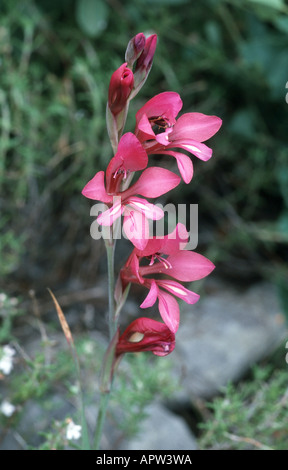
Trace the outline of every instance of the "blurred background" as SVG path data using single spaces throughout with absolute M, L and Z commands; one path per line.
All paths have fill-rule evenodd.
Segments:
M 31 315 L 31 297 L 37 300 L 43 315 L 51 308 L 47 286 L 60 296 L 64 307 L 78 302 L 82 304 L 95 295 L 89 289 L 105 284 L 106 259 L 102 244 L 91 239 L 89 231 L 92 220 L 90 213 L 91 202 L 81 196 L 81 189 L 98 170 L 104 169 L 112 154 L 106 131 L 105 114 L 108 85 L 112 72 L 122 64 L 127 43 L 137 32 L 158 33 L 158 44 L 152 69 L 146 84 L 131 104 L 126 130 L 133 130 L 135 113 L 153 94 L 169 90 L 179 92 L 184 103 L 182 113 L 195 111 L 219 116 L 224 120 L 220 132 L 207 143 L 215 152 L 210 162 L 204 163 L 194 158 L 195 175 L 190 185 L 182 185 L 173 194 L 173 202 L 199 204 L 199 242 L 197 250 L 212 260 L 217 266 L 214 275 L 228 285 L 249 287 L 257 282 L 268 281 L 275 287 L 284 314 L 288 307 L 288 154 L 287 150 L 288 136 L 288 4 L 283 0 L 116 0 L 21 0 L 0 0 L 0 291 L 21 304 L 21 326 L 29 324 L 27 316 Z M 13 339 L 13 322 L 2 317 L 1 344 Z

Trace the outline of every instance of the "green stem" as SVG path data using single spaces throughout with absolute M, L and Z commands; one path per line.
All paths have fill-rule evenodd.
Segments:
M 112 383 L 113 370 L 115 355 L 115 349 L 117 338 L 116 332 L 117 330 L 117 320 L 115 312 L 116 308 L 114 297 L 115 284 L 114 267 L 114 256 L 116 240 L 113 239 L 113 231 L 105 242 L 107 257 L 108 279 L 109 318 L 109 330 L 110 342 L 104 358 L 103 357 L 102 374 L 100 388 L 100 400 L 94 440 L 94 449 L 99 450 L 100 443 L 106 416 Z
M 97 423 L 95 433 L 94 450 L 99 450 L 100 446 L 100 444 L 103 428 L 106 416 L 106 413 L 108 405 L 110 394 L 110 392 L 104 392 L 102 391 L 101 393 L 99 406 L 99 410 L 97 419 Z
M 116 332 L 117 328 L 117 323 L 115 317 L 115 308 L 114 291 L 115 287 L 114 268 L 114 263 L 115 241 L 112 239 L 106 241 L 105 245 L 106 245 L 107 258 L 108 278 L 108 288 L 109 310 L 109 329 L 110 341 Z

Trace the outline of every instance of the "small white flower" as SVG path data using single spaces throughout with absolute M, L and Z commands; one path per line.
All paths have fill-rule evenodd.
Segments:
M 15 351 L 11 346 L 7 345 L 5 345 L 2 349 L 2 355 L 0 358 L 0 371 L 2 371 L 4 375 L 9 375 L 10 373 L 13 368 L 13 356 L 15 355 Z
M 76 440 L 80 438 L 81 436 L 81 431 L 82 429 L 80 425 L 76 425 L 72 420 L 69 420 L 66 430 L 66 438 L 69 440 L 76 439 Z
M 16 408 L 15 406 L 6 400 L 5 400 L 1 403 L 0 408 L 1 413 L 7 417 L 11 417 L 14 412 L 15 412 Z
M 7 295 L 4 293 L 0 293 L 0 302 L 3 303 L 7 300 Z
M 5 345 L 3 348 L 4 355 L 8 357 L 12 357 L 14 356 L 16 352 L 15 353 L 15 349 L 8 345 Z

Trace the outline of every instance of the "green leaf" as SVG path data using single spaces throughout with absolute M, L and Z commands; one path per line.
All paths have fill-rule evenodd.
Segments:
M 285 11 L 286 7 L 284 1 L 285 0 L 250 0 L 250 3 L 253 4 L 257 4 L 263 6 L 269 7 L 280 11 Z
M 157 0 L 155 3 L 155 0 L 141 0 L 141 3 L 157 5 L 162 6 L 170 6 L 186 4 L 190 1 L 188 0 Z
M 106 28 L 109 14 L 109 10 L 107 4 L 102 0 L 78 0 L 76 7 L 76 18 L 78 23 L 80 27 L 84 33 L 91 37 L 96 37 L 100 35 Z

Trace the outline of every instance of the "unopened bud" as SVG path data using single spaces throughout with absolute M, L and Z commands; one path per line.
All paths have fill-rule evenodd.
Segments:
M 134 88 L 132 93 L 129 99 L 131 99 L 137 94 L 144 84 L 148 76 L 151 69 L 156 48 L 157 42 L 157 35 L 153 33 L 146 41 L 145 46 L 141 54 L 137 60 L 135 65 L 134 76 Z
M 115 116 L 121 112 L 125 107 L 127 103 L 128 98 L 133 88 L 134 83 L 134 79 L 133 72 L 127 67 L 127 63 L 124 63 L 112 74 L 109 87 L 108 96 L 108 105 L 113 115 Z
M 125 61 L 127 62 L 127 66 L 132 69 L 134 63 L 138 58 L 142 52 L 145 46 L 146 40 L 146 39 L 143 33 L 139 33 L 129 41 L 126 51 L 125 56 Z
M 144 69 L 148 75 L 152 65 L 153 59 L 155 53 L 157 42 L 157 36 L 158 35 L 154 34 L 147 38 L 144 49 L 141 54 L 136 63 L 135 69 L 135 73 L 139 70 L 140 72 L 143 68 Z

